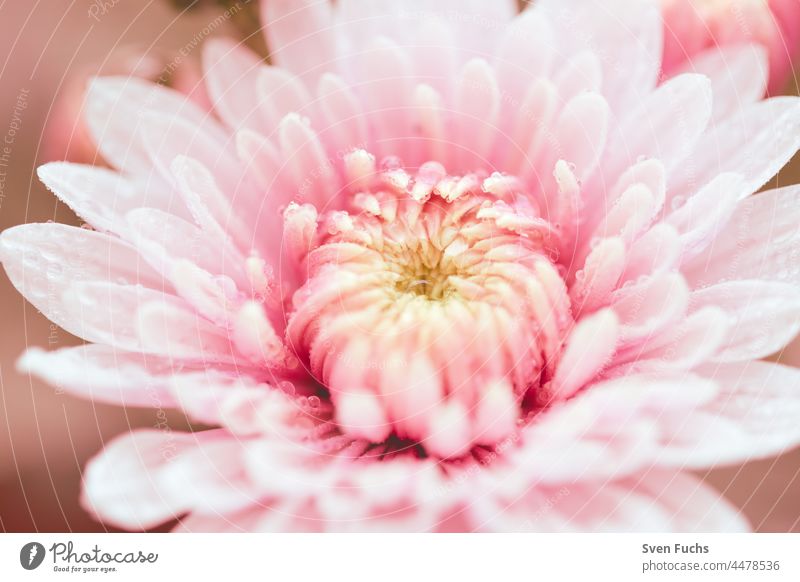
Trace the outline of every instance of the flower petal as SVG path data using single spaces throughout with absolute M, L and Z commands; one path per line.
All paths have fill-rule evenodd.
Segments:
M 716 46 L 692 58 L 685 67 L 685 71 L 705 75 L 710 77 L 714 99 L 712 122 L 723 120 L 763 97 L 766 91 L 768 72 L 767 52 L 759 45 L 738 45 Z
M 270 57 L 281 66 L 304 79 L 308 86 L 313 86 L 322 72 L 335 67 L 336 48 L 334 38 L 332 10 L 331 3 L 327 0 L 262 0 L 261 4 L 267 44 L 270 50 Z
M 540 11 L 532 10 L 524 10 L 521 14 L 515 17 L 505 30 L 499 41 L 494 58 L 494 67 L 499 85 L 504 88 L 507 98 L 520 102 L 531 81 L 549 74 L 554 56 L 554 45 L 553 32 L 548 21 Z
M 708 364 L 697 369 L 697 373 L 718 383 L 719 391 L 716 397 L 698 409 L 673 418 L 674 431 L 663 437 L 658 463 L 682 468 L 705 468 L 728 464 L 738 464 L 783 453 L 800 444 L 800 425 L 796 422 L 800 408 L 800 372 L 795 368 L 767 362 L 750 361 L 730 364 Z
M 559 486 L 533 488 L 519 500 L 497 501 L 491 496 L 475 494 L 475 503 L 468 508 L 473 522 L 483 530 L 510 532 L 742 532 L 750 531 L 747 522 L 731 504 L 696 478 L 685 474 L 659 470 L 650 470 L 641 475 L 611 482 L 570 484 Z
M 620 345 L 626 345 L 636 342 L 647 341 L 655 337 L 672 324 L 676 323 L 684 314 L 688 305 L 689 289 L 683 277 L 675 272 L 650 277 L 638 284 L 617 290 L 612 298 L 611 306 L 618 315 L 620 322 Z
M 602 166 L 603 173 L 609 179 L 614 179 L 626 168 L 643 158 L 655 158 L 661 161 L 669 172 L 690 153 L 705 130 L 711 116 L 712 102 L 711 84 L 707 78 L 701 75 L 686 74 L 670 79 L 649 95 L 632 111 L 623 115 L 618 129 L 611 137 Z
M 662 45 L 662 22 L 658 3 L 650 0 L 632 3 L 625 0 L 578 0 L 566 3 L 561 0 L 538 0 L 533 9 L 543 11 L 553 24 L 556 38 L 560 44 L 559 53 L 568 55 L 580 53 L 587 50 L 603 56 L 603 77 L 604 93 L 615 112 L 623 112 L 649 93 L 656 83 L 659 73 Z
M 110 524 L 129 529 L 145 529 L 176 518 L 191 510 L 203 510 L 207 512 L 225 512 L 238 510 L 258 502 L 257 494 L 241 470 L 242 444 L 222 431 L 209 431 L 191 434 L 152 430 L 141 430 L 118 438 L 108 444 L 102 453 L 90 462 L 85 471 L 82 506 Z
M 169 120 L 182 120 L 199 131 L 208 132 L 219 138 L 222 134 L 209 114 L 198 107 L 183 94 L 134 77 L 107 77 L 93 79 L 87 94 L 87 124 L 103 156 L 117 168 L 135 175 L 149 175 L 152 165 L 150 153 L 137 137 L 143 115 L 157 115 Z
M 317 99 L 322 121 L 321 131 L 326 137 L 326 141 L 331 141 L 336 152 L 340 155 L 357 148 L 363 148 L 367 145 L 368 131 L 357 96 L 341 77 L 326 72 L 320 79 L 317 89 Z
M 210 38 L 203 46 L 203 64 L 206 86 L 215 110 L 231 129 L 240 129 L 248 127 L 258 131 L 265 131 L 271 129 L 265 126 L 259 114 L 259 105 L 257 89 L 258 72 L 264 64 L 255 54 L 243 46 L 224 38 Z
M 800 329 L 800 294 L 796 286 L 784 283 L 747 280 L 719 283 L 712 286 L 693 291 L 690 300 L 690 311 L 696 311 L 705 307 L 714 306 L 724 309 L 731 319 L 731 326 L 725 342 L 715 357 L 715 361 L 730 362 L 762 358 L 779 350 L 795 337 Z
M 615 351 L 619 332 L 617 318 L 612 310 L 606 309 L 580 321 L 567 339 L 564 351 L 555 373 L 550 390 L 555 398 L 560 400 L 569 398 L 588 381 L 597 375 L 608 363 Z
M 52 385 L 80 397 L 114 405 L 156 408 L 175 407 L 175 401 L 169 390 L 169 385 L 175 374 L 185 369 L 185 362 L 176 363 L 158 356 L 125 351 L 102 345 L 86 345 L 47 352 L 39 348 L 31 348 L 19 359 L 18 368 L 21 372 L 35 375 Z
M 672 197 L 687 197 L 721 173 L 732 172 L 742 175 L 750 192 L 754 192 L 760 188 L 782 168 L 800 148 L 800 97 L 781 97 L 758 102 L 744 109 L 715 126 L 703 135 L 690 155 L 691 163 L 678 168 L 670 176 L 668 188 L 671 197 L 667 202 L 668 208 Z
M 0 258 L 12 283 L 30 302 L 53 322 L 73 333 L 80 332 L 82 325 L 80 317 L 65 300 L 64 292 L 78 282 L 90 282 L 103 283 L 113 281 L 125 286 L 139 285 L 151 290 L 164 288 L 166 282 L 142 258 L 133 247 L 117 239 L 101 233 L 60 224 L 24 224 L 5 230 L 0 237 Z
M 800 186 L 790 186 L 752 196 L 739 203 L 730 220 L 703 253 L 689 261 L 682 269 L 693 286 L 699 288 L 725 280 L 746 279 L 759 279 L 800 284 L 800 232 L 797 227 L 800 222 Z
M 464 66 L 457 83 L 456 96 L 456 108 L 458 112 L 455 116 L 454 126 L 458 128 L 456 138 L 459 149 L 460 167 L 467 171 L 479 167 L 486 167 L 487 153 L 498 133 L 497 123 L 500 110 L 500 91 L 492 67 L 483 59 L 472 59 Z
M 42 182 L 75 212 L 95 228 L 122 236 L 127 232 L 126 213 L 132 209 L 144 206 L 167 210 L 188 216 L 171 188 L 165 184 L 160 187 L 154 184 L 150 187 L 105 168 L 60 162 L 52 162 L 39 167 L 37 173 Z

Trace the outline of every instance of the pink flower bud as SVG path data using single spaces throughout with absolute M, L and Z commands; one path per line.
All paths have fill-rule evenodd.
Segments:
M 662 0 L 664 11 L 664 71 L 668 76 L 700 52 L 715 45 L 731 45 L 747 43 L 757 43 L 764 46 L 769 56 L 769 91 L 775 93 L 784 88 L 792 72 L 792 61 L 800 49 L 800 0 Z

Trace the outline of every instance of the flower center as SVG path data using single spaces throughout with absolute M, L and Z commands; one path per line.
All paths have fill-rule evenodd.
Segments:
M 443 252 L 438 249 L 428 249 L 424 254 L 418 255 L 406 248 L 400 250 L 399 254 L 391 254 L 385 257 L 387 264 L 396 268 L 400 277 L 396 284 L 396 290 L 401 293 L 410 293 L 429 300 L 444 300 L 452 296 L 455 292 L 455 288 L 449 282 L 450 276 L 457 276 L 459 271 L 453 264 L 443 258 Z
M 426 164 L 414 178 L 397 168 L 360 181 L 351 208 L 322 215 L 304 262 L 306 282 L 294 296 L 294 310 L 288 324 L 288 338 L 318 380 L 328 388 L 342 431 L 378 443 L 392 437 L 419 442 L 427 452 L 442 457 L 460 456 L 475 446 L 492 446 L 512 434 L 524 409 L 525 397 L 548 380 L 564 334 L 572 321 L 567 290 L 551 257 L 553 232 L 524 194 L 516 190 L 516 181 L 507 177 L 447 176 L 438 164 Z

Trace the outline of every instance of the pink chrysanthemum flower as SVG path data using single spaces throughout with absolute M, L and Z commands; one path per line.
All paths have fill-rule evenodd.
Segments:
M 96 230 L 49 224 L 22 225 L 2 233 L 2 259 L 14 285 L 54 322 L 91 343 L 49 353 L 33 348 L 22 358 L 21 368 L 93 400 L 133 406 L 178 407 L 192 419 L 218 428 L 182 434 L 164 430 L 139 430 L 110 443 L 86 470 L 84 504 L 106 522 L 136 530 L 180 517 L 183 530 L 730 530 L 748 527 L 734 509 L 685 471 L 776 454 L 800 441 L 800 371 L 759 360 L 786 345 L 800 327 L 800 241 L 797 235 L 800 187 L 753 195 L 800 147 L 800 101 L 792 97 L 761 101 L 766 85 L 765 52 L 755 47 L 716 48 L 698 57 L 696 70 L 658 85 L 662 45 L 660 10 L 656 1 L 541 0 L 518 16 L 512 1 L 436 1 L 267 1 L 263 5 L 272 67 L 228 41 L 209 42 L 204 52 L 205 80 L 217 114 L 209 115 L 176 93 L 132 78 L 97 79 L 89 90 L 89 122 L 103 154 L 119 171 L 59 163 L 41 167 L 41 179 Z
M 777 92 L 785 88 L 793 68 L 793 58 L 800 53 L 800 0 L 661 0 L 664 9 L 665 39 L 663 65 L 668 74 L 681 69 L 690 60 L 714 44 L 727 45 L 758 43 L 768 51 L 770 75 L 769 88 L 771 92 Z

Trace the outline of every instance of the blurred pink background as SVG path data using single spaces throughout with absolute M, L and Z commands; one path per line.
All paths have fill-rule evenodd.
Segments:
M 85 74 L 125 47 L 135 46 L 146 54 L 161 58 L 187 47 L 225 9 L 213 6 L 181 14 L 164 0 L 37 0 L 0 4 L 0 19 L 4 24 L 4 34 L 0 38 L 0 54 L 5 55 L 0 70 L 0 133 L 13 138 L 7 167 L 0 167 L 5 179 L 0 181 L 0 230 L 24 222 L 56 221 L 79 225 L 80 221 L 37 181 L 34 170 L 46 154 L 42 138 L 45 121 L 56 114 L 55 97 L 72 75 Z M 108 439 L 133 427 L 152 427 L 166 422 L 155 410 L 123 409 L 76 399 L 15 371 L 15 361 L 27 346 L 40 346 L 50 349 L 78 344 L 79 340 L 54 326 L 23 300 L 4 275 L 0 275 L 0 306 L 4 330 L 0 346 L 0 531 L 106 531 L 78 506 L 82 466 Z M 800 531 L 800 451 L 791 452 L 777 459 L 754 462 L 740 467 L 719 468 L 703 476 L 744 512 L 758 531 Z M 800 159 L 796 158 L 772 185 L 800 182 Z M 183 416 L 167 411 L 166 421 L 174 431 L 189 427 Z M 800 343 L 796 343 L 781 358 L 800 363 Z M 233 33 L 231 21 L 223 23 L 212 34 Z

